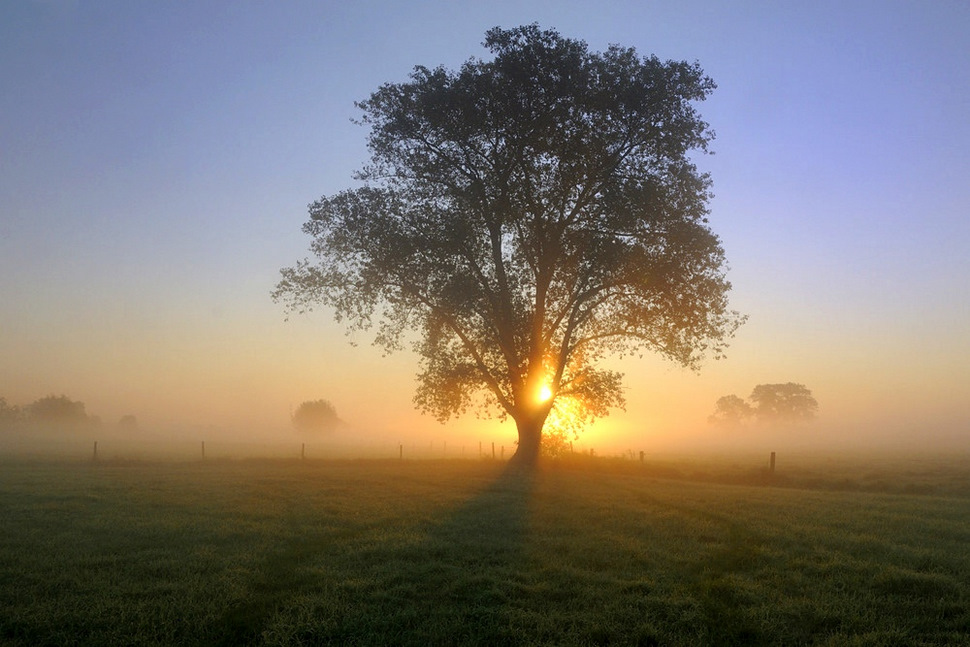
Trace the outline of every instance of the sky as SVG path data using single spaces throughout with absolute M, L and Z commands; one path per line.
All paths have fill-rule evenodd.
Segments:
M 0 398 L 21 405 L 53 393 L 81 401 L 109 427 L 123 415 L 135 414 L 144 432 L 290 440 L 289 411 L 304 400 L 328 398 L 346 422 L 344 437 L 459 442 L 515 440 L 514 426 L 470 417 L 441 425 L 412 407 L 417 357 L 405 351 L 385 358 L 364 334 L 348 337 L 326 310 L 289 318 L 269 297 L 282 269 L 307 256 L 308 238 L 301 232 L 308 202 L 355 185 L 351 175 L 366 162 L 365 129 L 353 123 L 355 105 L 383 83 L 404 81 L 414 65 L 457 67 L 471 57 L 488 56 L 481 44 L 488 28 L 537 23 L 601 50 L 614 43 L 665 59 L 697 61 L 719 87 L 698 109 L 717 134 L 710 154 L 695 159 L 713 178 L 710 225 L 721 238 L 730 264 L 731 306 L 749 316 L 722 361 L 707 361 L 697 373 L 650 356 L 615 363 L 626 375 L 627 408 L 594 425 L 580 441 L 605 451 L 649 451 L 691 444 L 724 448 L 763 443 L 765 430 L 716 431 L 705 422 L 722 394 L 748 395 L 758 383 L 798 382 L 810 388 L 820 404 L 819 419 L 807 428 L 771 432 L 774 445 L 890 446 L 970 450 L 970 281 L 970 4 L 958 0 L 774 2 L 492 0 L 488 2 L 431 1 L 134 3 L 123 0 L 0 0 Z

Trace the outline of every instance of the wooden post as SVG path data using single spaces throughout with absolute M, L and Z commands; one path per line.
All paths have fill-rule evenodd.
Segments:
M 644 462 L 645 451 L 640 451 L 639 454 L 641 464 L 645 463 Z
M 483 442 L 479 441 L 479 457 L 483 456 L 482 455 L 482 443 Z
M 494 440 L 491 444 L 492 448 L 492 458 L 495 459 L 495 447 Z
M 399 459 L 402 460 L 403 460 L 403 444 L 399 444 Z
M 305 458 L 305 443 L 302 443 L 301 446 L 301 460 L 304 460 Z
M 500 456 L 503 461 L 504 459 L 504 446 L 501 446 L 501 451 Z
M 93 456 L 92 460 L 97 463 L 98 457 L 98 441 L 94 441 L 93 452 Z
M 770 460 L 769 471 L 772 474 L 776 473 L 775 472 L 776 454 L 775 452 L 771 452 L 770 456 Z
M 205 459 L 205 441 L 201 441 L 201 456 L 204 461 Z
M 447 441 L 444 441 L 443 444 L 443 456 L 447 454 Z

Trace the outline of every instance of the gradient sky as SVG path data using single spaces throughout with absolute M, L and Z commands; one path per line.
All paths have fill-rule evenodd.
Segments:
M 538 22 L 602 50 L 613 42 L 664 58 L 697 60 L 720 87 L 699 109 L 717 133 L 712 155 L 697 160 L 714 179 L 711 224 L 723 241 L 731 267 L 732 306 L 750 316 L 723 361 L 707 363 L 698 375 L 652 357 L 618 363 L 626 373 L 628 408 L 594 427 L 585 441 L 603 447 L 649 449 L 703 434 L 717 445 L 737 440 L 705 426 L 717 397 L 733 392 L 745 398 L 756 384 L 795 381 L 810 387 L 821 405 L 819 422 L 797 434 L 857 445 L 887 439 L 929 447 L 950 443 L 970 449 L 970 217 L 970 5 L 963 1 L 669 2 L 654 1 L 324 2 L 162 2 L 0 0 L 0 394 L 15 405 L 63 392 L 109 424 L 131 412 L 145 429 L 219 429 L 225 434 L 289 437 L 288 410 L 305 399 L 329 398 L 352 427 L 345 434 L 512 440 L 514 428 L 470 419 L 442 426 L 412 410 L 416 358 L 405 352 L 385 358 L 362 336 L 354 348 L 324 310 L 288 321 L 269 297 L 280 270 L 306 255 L 308 241 L 300 230 L 309 201 L 353 185 L 351 174 L 366 161 L 365 128 L 353 125 L 354 104 L 385 82 L 403 81 L 414 65 L 456 67 L 470 57 L 487 55 L 481 45 L 486 29 Z

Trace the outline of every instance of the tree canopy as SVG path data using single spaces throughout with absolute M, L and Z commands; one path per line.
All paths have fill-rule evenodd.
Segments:
M 76 425 L 86 423 L 90 421 L 85 409 L 84 402 L 74 401 L 64 395 L 56 396 L 50 395 L 39 399 L 28 406 L 28 414 L 31 421 L 47 424 L 62 425 Z
M 301 432 L 312 432 L 329 433 L 335 431 L 340 423 L 334 404 L 327 400 L 321 399 L 302 402 L 293 414 L 291 420 L 294 427 Z
M 709 418 L 710 423 L 728 426 L 738 425 L 753 417 L 760 423 L 779 424 L 811 421 L 815 418 L 819 406 L 811 391 L 804 385 L 790 382 L 775 384 L 760 384 L 754 388 L 747 402 L 736 395 L 730 395 L 719 398 L 716 404 L 714 413 Z
M 692 151 L 705 151 L 714 134 L 693 107 L 716 87 L 697 64 L 642 57 L 632 48 L 613 46 L 598 54 L 584 43 L 532 25 L 487 31 L 484 44 L 494 57 L 488 60 L 471 59 L 458 69 L 416 67 L 407 82 L 385 84 L 362 102 L 360 123 L 369 128 L 370 163 L 355 175 L 362 185 L 313 202 L 305 228 L 315 259 L 285 269 L 273 295 L 295 313 L 324 304 L 353 329 L 376 327 L 376 342 L 390 351 L 411 343 L 421 359 L 415 405 L 443 420 L 477 406 L 514 419 L 520 436 L 516 458 L 529 463 L 537 457 L 543 424 L 555 408 L 582 422 L 624 405 L 620 373 L 600 365 L 605 356 L 655 352 L 692 369 L 706 356 L 719 357 L 743 317 L 728 309 L 724 251 L 707 222 L 711 180 L 689 159 Z
M 732 394 L 719 398 L 716 403 L 714 413 L 709 417 L 709 421 L 713 424 L 728 426 L 734 426 L 742 424 L 754 414 L 753 408 L 743 399 L 736 395 Z
M 11 425 L 23 419 L 23 412 L 20 407 L 13 405 L 9 405 L 4 397 L 0 397 L 0 427 L 4 426 Z
M 51 430 L 76 430 L 82 428 L 96 428 L 100 423 L 100 417 L 87 414 L 85 404 L 80 401 L 75 401 L 65 395 L 51 395 L 40 398 L 27 405 L 10 405 L 4 397 L 0 397 L 0 428 L 12 428 L 26 430 L 46 429 Z
M 790 382 L 782 384 L 764 384 L 756 386 L 749 398 L 754 405 L 757 418 L 762 422 L 790 422 L 809 421 L 815 418 L 818 410 L 818 404 L 811 392 L 805 385 Z

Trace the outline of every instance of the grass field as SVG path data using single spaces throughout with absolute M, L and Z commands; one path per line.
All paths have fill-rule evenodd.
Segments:
M 139 645 L 970 645 L 970 493 L 960 467 L 907 474 L 917 489 L 868 487 L 899 480 L 889 467 L 876 468 L 877 478 L 851 480 L 823 466 L 784 480 L 685 466 L 657 468 L 603 461 L 548 465 L 533 475 L 515 473 L 492 461 L 292 461 L 99 463 L 0 461 L 0 643 L 7 645 L 123 644 Z

